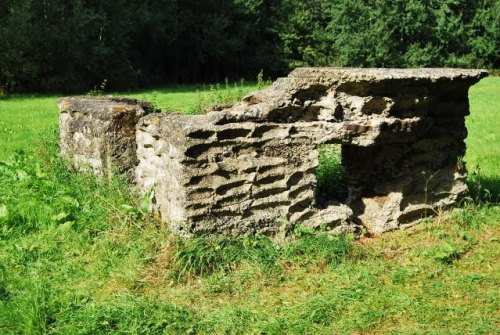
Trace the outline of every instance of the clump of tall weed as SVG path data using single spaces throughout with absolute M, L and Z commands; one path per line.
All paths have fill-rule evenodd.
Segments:
M 88 303 L 84 305 L 74 307 L 59 317 L 53 327 L 52 333 L 59 334 L 126 334 L 195 334 L 198 321 L 192 311 L 157 300 L 128 294 L 112 300 L 96 303 Z
M 22 282 L 17 282 L 17 287 L 12 287 L 9 293 L 8 299 L 0 302 L 0 332 L 7 334 L 46 334 L 54 321 L 58 304 L 52 299 L 56 298 L 51 296 L 50 288 L 46 281 L 36 277 L 37 280 L 27 279 Z
M 107 79 L 103 79 L 103 80 L 99 85 L 95 85 L 90 91 L 88 91 L 86 95 L 89 96 L 102 96 L 104 93 L 106 89 L 107 85 Z
M 244 85 L 244 81 L 242 78 L 238 83 L 234 82 L 231 86 L 227 77 L 223 86 L 219 84 L 210 85 L 207 90 L 204 86 L 203 90 L 197 90 L 196 102 L 190 110 L 188 114 L 202 114 L 209 110 L 218 109 L 222 109 L 230 106 L 236 102 L 242 99 L 245 93 Z
M 317 180 L 316 191 L 316 199 L 321 202 L 325 202 L 334 199 L 338 201 L 342 201 L 346 199 L 347 195 L 347 187 L 344 179 L 344 175 L 341 158 L 341 145 L 324 145 L 320 147 L 319 154 L 319 165 L 316 171 Z
M 263 69 L 261 69 L 258 74 L 257 77 L 257 89 L 259 90 L 271 85 L 272 83 L 272 81 L 269 77 L 266 81 L 264 78 L 264 73 Z
M 470 246 L 467 244 L 461 244 L 451 241 L 443 241 L 427 252 L 431 256 L 436 260 L 444 264 L 449 265 L 453 264 L 456 261 L 460 260 L 463 255 L 469 250 Z
M 175 246 L 174 259 L 174 273 L 179 277 L 186 275 L 207 275 L 215 272 L 224 271 L 229 271 L 233 269 L 244 261 L 252 262 L 267 266 L 273 266 L 278 256 L 278 252 L 275 245 L 267 237 L 243 238 L 236 238 L 224 236 L 217 236 L 213 237 L 207 236 L 205 237 L 197 237 L 189 239 L 178 239 Z
M 493 211 L 490 209 L 497 207 L 500 200 L 500 190 L 494 187 L 491 190 L 485 186 L 485 181 L 482 174 L 480 166 L 476 165 L 473 171 L 469 173 L 469 176 L 467 181 L 469 189 L 469 194 L 465 197 L 461 199 L 458 209 L 452 212 L 452 217 L 453 221 L 459 224 L 462 229 L 477 229 L 483 226 L 493 218 L 497 218 L 497 211 Z
M 281 255 L 282 259 L 302 264 L 309 264 L 322 263 L 326 265 L 335 265 L 341 262 L 350 256 L 354 255 L 353 237 L 351 235 L 343 234 L 336 236 L 331 236 L 324 232 L 318 231 L 308 228 L 304 228 L 299 226 L 296 230 L 297 238 L 283 248 Z
M 226 273 L 235 269 L 244 262 L 263 267 L 269 270 L 277 270 L 281 264 L 288 264 L 313 265 L 319 263 L 329 266 L 337 264 L 353 255 L 353 238 L 349 235 L 331 236 L 323 232 L 314 231 L 310 229 L 301 228 L 297 230 L 295 238 L 282 246 L 263 236 L 237 238 L 225 236 L 207 237 L 197 237 L 189 239 L 177 239 L 173 247 L 173 261 L 172 274 L 178 279 L 188 276 L 198 275 L 203 276 L 219 272 Z
M 488 203 L 500 203 L 500 189 L 498 189 L 499 185 L 494 185 L 494 182 L 490 182 L 494 189 L 489 189 L 485 182 L 480 166 L 476 165 L 474 170 L 470 174 L 469 172 L 468 183 L 470 196 L 471 197 L 465 200 L 469 202 L 472 200 L 477 204 Z
M 31 151 L 18 151 L 11 159 L 0 162 L 0 182 L 2 186 L 0 190 L 0 238 L 7 238 L 29 233 L 45 227 L 63 225 L 70 226 L 74 229 L 95 233 L 105 228 L 112 216 L 114 224 L 132 223 L 137 224 L 139 217 L 130 213 L 130 208 L 140 208 L 129 191 L 129 187 L 124 177 L 117 175 L 110 179 L 100 179 L 86 173 L 74 173 L 68 165 L 58 155 L 57 139 L 55 135 L 49 139 L 44 140 L 37 150 Z
M 112 299 L 104 301 L 93 301 L 89 296 L 75 296 L 69 297 L 62 291 L 48 285 L 46 281 L 36 277 L 37 281 L 29 279 L 14 291 L 9 301 L 0 302 L 0 332 L 7 334 L 77 334 L 87 335 L 117 333 L 144 334 L 189 334 L 194 332 L 198 320 L 191 311 L 160 301 L 128 294 Z
M 245 88 L 245 80 L 241 79 L 237 82 L 230 84 L 229 79 L 226 77 L 223 85 L 218 83 L 214 85 L 209 85 L 208 88 L 204 86 L 202 90 L 197 90 L 196 100 L 194 104 L 189 110 L 189 114 L 202 114 L 211 110 L 220 110 L 229 107 L 242 99 L 245 95 L 247 91 Z M 262 69 L 257 76 L 257 89 L 261 89 L 271 85 L 272 81 L 269 79 L 264 81 L 264 74 Z

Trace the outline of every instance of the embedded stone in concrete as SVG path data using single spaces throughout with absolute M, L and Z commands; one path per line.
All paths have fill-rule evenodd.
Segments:
M 136 148 L 136 124 L 141 117 L 152 111 L 151 104 L 133 99 L 106 97 L 66 97 L 58 100 L 58 105 L 60 112 L 60 142 L 61 154 L 70 160 L 75 167 L 81 170 L 90 170 L 97 174 L 105 173 L 114 167 L 124 171 L 128 171 L 137 165 Z
M 252 93 L 233 106 L 219 106 L 208 114 L 196 116 L 156 113 L 137 119 L 137 151 L 138 163 L 134 170 L 137 187 L 144 193 L 154 192 L 154 208 L 174 231 L 185 236 L 217 233 L 237 235 L 259 233 L 273 235 L 287 231 L 300 224 L 313 228 L 323 227 L 334 233 L 359 230 L 361 226 L 376 234 L 410 225 L 444 207 L 453 206 L 467 190 L 465 165 L 462 161 L 465 151 L 465 116 L 469 114 L 468 88 L 488 74 L 482 70 L 446 69 L 378 69 L 300 68 L 275 82 L 271 87 Z M 330 199 L 320 202 L 315 197 L 316 170 L 318 163 L 318 145 L 331 143 L 342 144 L 342 161 L 348 193 L 347 199 Z M 71 133 L 82 133 L 83 124 L 76 123 Z M 95 135 L 101 140 L 106 139 L 102 130 Z M 90 150 L 82 155 L 91 160 Z

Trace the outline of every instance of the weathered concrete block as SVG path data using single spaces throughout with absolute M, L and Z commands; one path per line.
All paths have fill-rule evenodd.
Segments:
M 292 216 L 306 225 L 315 226 L 322 220 L 333 228 L 347 230 L 351 229 L 350 218 L 353 212 L 345 205 L 338 204 L 323 208 L 315 207 L 314 185 L 316 180 L 315 171 L 318 164 L 318 153 L 314 150 L 315 136 L 306 136 L 315 132 L 323 133 L 316 123 L 298 125 L 292 124 L 243 122 L 218 124 L 222 120 L 220 115 L 186 116 L 174 114 L 152 114 L 141 119 L 138 125 L 137 134 L 139 164 L 136 169 L 136 182 L 144 192 L 154 189 L 157 208 L 162 217 L 171 223 L 171 228 L 181 234 L 227 233 L 232 234 L 257 233 L 274 234 L 286 228 Z
M 88 169 L 97 174 L 102 174 L 115 167 L 124 172 L 134 168 L 137 164 L 136 149 L 136 124 L 141 117 L 152 111 L 151 104 L 132 99 L 105 97 L 66 97 L 58 100 L 58 105 L 60 112 L 60 142 L 61 154 L 66 157 L 79 169 Z
M 135 181 L 142 192 L 154 192 L 155 209 L 176 233 L 187 235 L 217 233 L 238 235 L 260 233 L 274 235 L 288 230 L 299 224 L 315 228 L 321 226 L 336 232 L 357 230 L 362 225 L 375 234 L 410 225 L 444 207 L 451 206 L 467 191 L 465 166 L 462 161 L 465 151 L 465 117 L 469 112 L 467 92 L 470 86 L 487 75 L 487 71 L 456 69 L 380 69 L 300 68 L 275 82 L 271 87 L 252 93 L 233 106 L 219 107 L 206 115 L 194 116 L 156 113 L 142 117 L 144 108 L 132 104 L 137 116 L 130 124 L 137 124 L 137 165 L 135 169 Z M 75 162 L 83 162 L 100 171 L 107 159 L 122 156 L 107 154 L 116 141 L 108 134 L 116 128 L 107 113 L 88 113 L 88 104 L 101 106 L 103 101 L 76 100 L 61 105 L 62 152 L 70 154 Z M 342 146 L 342 162 L 347 188 L 347 199 L 317 199 L 315 189 L 318 160 L 318 146 L 323 144 L 338 144 Z M 134 166 L 132 136 L 116 135 L 129 139 L 125 157 L 133 157 L 119 163 L 126 167 Z

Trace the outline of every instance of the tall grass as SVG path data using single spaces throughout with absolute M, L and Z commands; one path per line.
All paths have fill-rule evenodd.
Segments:
M 445 213 L 408 230 L 389 233 L 375 239 L 354 240 L 349 234 L 335 237 L 301 228 L 297 230 L 295 239 L 286 244 L 277 244 L 262 236 L 240 239 L 217 237 L 182 240 L 170 235 L 165 224 L 140 210 L 141 205 L 119 174 L 110 180 L 97 180 L 92 176 L 73 172 L 57 155 L 56 111 L 53 97 L 10 96 L 0 100 L 0 316 L 0 334 L 344 334 L 363 333 L 386 334 L 494 334 L 498 331 L 500 302 L 498 298 L 500 207 L 487 198 L 485 188 L 494 195 L 499 177 L 496 131 L 499 81 L 495 78 L 483 81 L 471 91 L 472 114 L 468 120 L 469 133 L 467 162 L 474 173 L 474 163 L 480 164 L 481 173 L 472 177 L 473 184 L 482 184 L 480 196 L 467 198 L 460 209 Z M 159 103 L 183 106 L 185 113 L 196 103 L 196 87 L 145 92 L 129 94 L 143 99 L 156 94 Z
M 235 269 L 244 262 L 262 266 L 269 271 L 279 266 L 279 262 L 290 262 L 306 266 L 313 264 L 322 263 L 328 265 L 335 265 L 344 260 L 352 254 L 352 239 L 344 235 L 334 237 L 318 232 L 308 231 L 307 234 L 303 232 L 283 246 L 274 243 L 266 237 L 261 236 L 241 238 L 221 237 L 201 237 L 184 240 L 178 240 L 175 248 L 173 260 L 173 270 L 179 277 L 185 275 L 206 275 L 218 272 L 229 272 Z

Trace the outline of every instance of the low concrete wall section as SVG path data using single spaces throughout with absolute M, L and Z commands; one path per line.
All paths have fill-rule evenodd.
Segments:
M 445 69 L 384 69 L 298 68 L 287 77 L 278 79 L 272 86 L 249 95 L 232 107 L 198 116 L 153 112 L 147 103 L 118 98 L 63 98 L 59 100 L 61 115 L 61 152 L 79 168 L 89 167 L 99 175 L 113 165 L 134 172 L 136 185 L 143 193 L 154 192 L 154 208 L 176 233 L 187 236 L 216 233 L 237 235 L 262 233 L 272 235 L 288 231 L 298 224 L 314 228 L 322 226 L 334 233 L 345 231 L 358 231 L 361 226 L 376 234 L 410 225 L 444 207 L 452 206 L 467 191 L 465 166 L 462 159 L 465 153 L 465 116 L 469 114 L 468 88 L 488 74 L 483 70 Z M 322 144 L 339 144 L 342 148 L 342 162 L 348 194 L 347 199 L 316 199 L 315 191 L 318 148 Z

